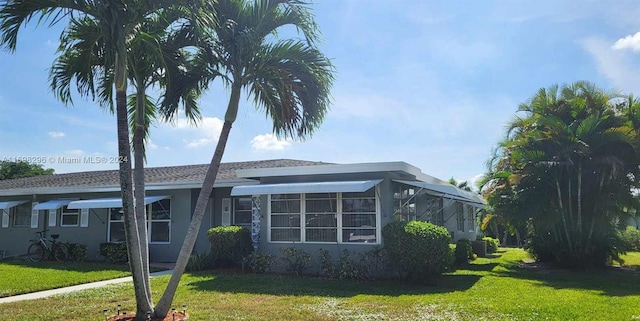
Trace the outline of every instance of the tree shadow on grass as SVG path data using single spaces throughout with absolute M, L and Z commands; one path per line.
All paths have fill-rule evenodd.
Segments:
M 499 265 L 500 264 L 494 263 L 487 263 L 483 264 L 466 264 L 457 267 L 456 271 L 468 271 L 483 272 L 487 272 L 492 271 L 495 267 Z
M 508 266 L 506 270 L 494 272 L 494 275 L 535 281 L 539 282 L 539 286 L 545 286 L 552 287 L 556 289 L 578 289 L 594 291 L 600 291 L 601 295 L 610 296 L 619 296 L 640 295 L 640 274 L 636 271 L 617 268 L 606 268 L 584 271 L 561 269 L 546 265 L 530 267 L 526 264 Z
M 230 274 L 219 274 L 207 279 L 186 284 L 187 287 L 191 287 L 195 290 L 234 293 L 243 293 L 284 296 L 297 296 L 302 295 L 336 297 L 350 297 L 363 294 L 368 295 L 393 296 L 408 295 L 421 295 L 431 293 L 444 293 L 458 291 L 464 291 L 472 287 L 482 276 L 476 275 L 444 275 L 432 285 L 422 285 L 400 281 L 365 281 L 330 279 L 314 277 L 301 277 L 277 275 Z

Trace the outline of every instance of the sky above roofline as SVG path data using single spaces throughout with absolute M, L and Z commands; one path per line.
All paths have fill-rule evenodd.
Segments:
M 357 163 L 403 161 L 418 167 L 426 174 L 442 179 L 472 180 L 485 171 L 485 163 L 520 103 L 526 102 L 539 88 L 582 80 L 591 81 L 604 88 L 635 94 L 640 93 L 640 8 L 635 1 L 389 1 L 346 0 L 342 1 L 318 1 L 312 8 L 324 36 L 321 48 L 337 67 L 332 106 L 322 126 L 314 136 L 303 142 L 278 139 L 271 133 L 272 127 L 260 111 L 256 111 L 250 100 L 243 100 L 237 121 L 233 127 L 223 162 L 284 158 L 337 163 Z M 75 105 L 66 107 L 55 99 L 48 86 L 48 71 L 56 54 L 60 29 L 30 25 L 23 29 L 15 54 L 0 51 L 0 159 L 10 160 L 23 157 L 39 161 L 59 173 L 117 168 L 117 148 L 114 116 L 90 102 L 74 97 Z M 171 124 L 156 122 L 152 128 L 147 154 L 148 167 L 206 163 L 210 161 L 222 124 L 228 93 L 220 83 L 215 83 L 201 102 L 204 118 L 196 127 L 182 120 Z

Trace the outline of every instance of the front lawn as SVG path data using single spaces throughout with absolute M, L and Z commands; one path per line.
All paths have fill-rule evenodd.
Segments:
M 9 261 L 7 262 L 0 262 L 0 297 L 4 297 L 13 295 L 57 288 L 91 282 L 129 276 L 130 273 L 127 265 L 118 265 L 94 263 L 83 263 L 35 262 L 17 261 Z
M 268 275 L 195 273 L 184 276 L 175 301 L 176 307 L 186 304 L 192 320 L 631 320 L 640 318 L 640 274 L 633 270 L 611 268 L 606 270 L 579 272 L 553 269 L 532 265 L 521 267 L 520 262 L 527 254 L 519 249 L 502 249 L 492 258 L 482 258 L 465 267 L 446 275 L 435 287 L 393 282 L 366 282 Z M 105 307 L 112 313 L 117 304 L 122 304 L 124 310 L 131 311 L 135 305 L 131 284 L 109 286 L 46 299 L 3 304 L 2 309 L 8 320 L 99 320 Z M 157 299 L 169 278 L 165 276 L 151 279 L 155 298 Z

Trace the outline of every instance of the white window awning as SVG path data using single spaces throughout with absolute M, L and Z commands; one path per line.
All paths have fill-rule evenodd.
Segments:
M 69 209 L 78 209 L 101 208 L 118 208 L 122 207 L 122 198 L 96 198 L 98 199 L 79 200 L 70 202 L 68 206 Z M 163 196 L 149 196 L 145 197 L 145 205 L 151 204 L 160 200 L 169 198 L 170 196 L 165 195 Z
M 0 211 L 5 210 L 3 211 L 7 211 L 12 208 L 25 203 L 29 201 L 25 200 L 19 200 L 17 201 L 6 201 L 0 202 Z
M 468 203 L 473 206 L 478 207 L 484 208 L 485 201 L 478 195 L 474 193 L 460 190 L 460 189 L 452 185 L 447 185 L 435 184 L 417 181 L 393 180 L 396 182 L 404 184 L 422 188 L 431 191 L 437 192 L 437 195 L 444 196 L 444 197 Z
M 237 186 L 232 188 L 231 196 L 266 195 L 275 194 L 289 194 L 312 193 L 325 193 L 348 192 L 365 192 L 382 181 L 383 180 L 364 180 L 360 181 L 345 181 L 323 182 L 293 183 L 271 184 L 253 185 Z
M 52 200 L 37 204 L 33 209 L 36 210 L 56 210 L 64 206 L 67 206 L 71 201 L 72 203 L 73 199 L 59 199 L 57 200 Z

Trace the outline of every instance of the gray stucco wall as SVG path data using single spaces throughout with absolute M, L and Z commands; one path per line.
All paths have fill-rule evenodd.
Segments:
M 18 227 L 0 228 L 0 251 L 7 251 L 9 255 L 17 255 L 26 254 L 30 241 L 35 238 L 35 232 L 45 228 L 50 231 L 46 235 L 60 234 L 59 241 L 63 242 L 82 243 L 87 245 L 88 260 L 101 260 L 99 253 L 99 244 L 107 242 L 108 224 L 108 209 L 89 209 L 89 227 L 60 227 L 60 210 L 57 211 L 56 226 L 48 226 L 48 211 L 40 211 L 38 228 Z M 171 229 L 170 242 L 166 244 L 149 244 L 150 257 L 151 261 L 164 262 L 173 262 L 176 258 L 186 234 L 192 211 L 192 190 L 175 190 L 148 191 L 147 196 L 162 195 L 169 195 L 171 200 Z M 40 202 L 65 198 L 83 199 L 119 197 L 120 193 L 86 193 L 84 194 L 66 194 L 36 195 L 35 201 Z M 202 247 L 202 238 L 206 239 L 206 233 L 199 233 L 197 248 Z M 202 225 L 205 230 L 210 224 L 209 215 L 206 214 Z M 0 201 L 27 199 L 24 197 L 3 197 Z

